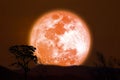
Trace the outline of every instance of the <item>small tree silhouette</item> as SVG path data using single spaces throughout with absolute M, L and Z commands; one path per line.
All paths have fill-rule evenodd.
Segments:
M 11 46 L 9 49 L 10 51 L 15 57 L 17 61 L 11 64 L 12 66 L 16 66 L 15 65 L 22 68 L 24 70 L 25 76 L 25 80 L 27 80 L 27 74 L 30 70 L 29 65 L 28 65 L 31 60 L 32 62 L 32 60 L 36 63 L 37 62 L 37 58 L 33 53 L 35 52 L 36 48 L 32 46 L 24 45 L 14 45 L 16 46 Z
M 98 63 L 96 63 L 94 62 L 96 66 L 96 67 L 100 67 L 101 65 L 102 69 L 103 70 L 98 70 L 97 72 L 98 74 L 102 74 L 102 77 L 106 78 L 104 79 L 107 80 L 117 80 L 117 75 L 113 74 L 115 73 L 111 71 L 112 72 L 109 71 L 110 69 L 116 67 L 114 66 L 119 66 L 120 64 L 119 60 L 118 60 L 115 58 L 111 56 L 107 58 L 109 59 L 107 61 L 105 57 L 103 54 L 104 53 L 98 52 L 96 52 L 96 55 Z M 101 80 L 101 79 L 100 78 L 100 80 Z
M 114 68 L 116 66 L 120 66 L 120 60 L 112 56 L 109 56 L 108 59 L 108 61 L 103 54 L 104 53 L 98 52 L 96 52 L 96 56 L 97 60 L 95 60 L 99 62 L 98 63 L 94 62 L 93 62 L 95 66 L 100 67 L 100 66 L 103 67 L 109 67 Z
M 102 53 L 98 52 L 96 52 L 96 55 L 98 60 L 102 67 L 107 67 L 106 59 Z

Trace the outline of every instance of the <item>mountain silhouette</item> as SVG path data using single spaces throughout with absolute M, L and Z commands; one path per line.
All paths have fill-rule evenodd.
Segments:
M 115 80 L 119 79 L 118 80 L 120 79 L 119 74 L 120 76 L 120 69 L 108 68 L 100 67 L 102 68 L 95 67 L 79 66 L 63 67 L 56 66 L 44 65 L 39 65 L 35 67 L 31 69 L 31 70 L 28 75 L 30 80 L 36 79 L 37 80 L 37 79 L 50 80 L 62 80 L 60 79 L 65 80 L 67 79 L 72 80 L 78 80 L 76 79 L 81 80 L 79 79 L 84 80 L 106 80 L 106 77 L 109 80 Z
M 0 66 L 0 80 L 20 80 L 22 77 L 17 73 L 4 67 Z
M 79 66 L 64 67 L 43 65 L 39 65 L 35 67 L 31 69 L 31 70 L 28 74 L 28 80 L 120 80 L 120 69 L 108 68 L 100 67 L 102 68 L 95 67 Z M 7 79 L 14 80 L 23 80 L 24 72 L 25 71 L 21 70 L 13 71 L 6 68 L 0 66 L 0 80 L 9 80 Z

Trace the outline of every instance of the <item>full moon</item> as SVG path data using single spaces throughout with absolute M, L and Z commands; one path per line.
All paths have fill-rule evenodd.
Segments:
M 66 66 L 81 65 L 86 59 L 89 53 L 90 49 L 91 41 L 91 37 L 90 32 L 87 25 L 86 24 L 81 17 L 80 17 L 74 13 L 69 11 L 62 10 L 58 10 L 56 11 L 52 11 L 47 13 L 43 15 L 39 18 L 38 19 L 33 26 L 32 30 L 31 28 L 29 43 L 33 46 L 36 47 L 36 52 L 34 53 L 37 57 L 38 59 L 38 63 L 40 64 L 49 65 Z

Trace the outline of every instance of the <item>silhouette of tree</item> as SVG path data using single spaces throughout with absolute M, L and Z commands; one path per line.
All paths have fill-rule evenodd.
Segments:
M 17 61 L 11 64 L 12 66 L 16 66 L 15 65 L 22 68 L 24 70 L 25 74 L 25 80 L 27 80 L 27 74 L 30 70 L 29 65 L 28 65 L 30 61 L 35 61 L 33 62 L 37 63 L 37 58 L 33 53 L 35 52 L 36 48 L 32 46 L 24 45 L 14 45 L 16 46 L 11 46 L 9 49 L 10 51 L 15 57 Z
M 106 59 L 102 53 L 98 52 L 96 52 L 96 55 L 99 62 L 99 64 L 102 64 L 99 66 L 106 67 L 107 66 Z
M 112 56 L 109 57 L 107 61 L 105 57 L 103 54 L 104 53 L 98 52 L 96 52 L 96 55 L 98 63 L 94 62 L 97 67 L 101 67 L 99 66 L 103 67 L 101 71 L 99 70 L 100 71 L 96 71 L 100 74 L 102 74 L 102 78 L 103 76 L 105 80 L 117 80 L 117 75 L 116 75 L 111 71 L 110 73 L 109 69 L 111 69 L 115 67 L 120 65 L 120 64 L 119 60 L 118 60 Z
M 120 66 L 120 60 L 117 60 L 119 59 L 112 57 L 114 56 L 109 56 L 107 61 L 105 57 L 103 54 L 104 53 L 98 52 L 96 52 L 96 56 L 97 60 L 95 60 L 99 62 L 98 63 L 94 62 L 93 61 L 94 65 L 96 65 L 98 68 L 100 66 L 105 67 L 109 67 L 113 68 L 117 66 Z

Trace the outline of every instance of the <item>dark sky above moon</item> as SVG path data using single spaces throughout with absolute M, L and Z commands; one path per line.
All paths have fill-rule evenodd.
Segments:
M 118 0 L 0 0 L 0 65 L 7 67 L 14 59 L 7 53 L 9 53 L 8 48 L 13 45 L 18 44 L 27 44 L 30 31 L 34 23 L 38 17 L 42 15 L 42 14 L 51 10 L 59 9 L 70 10 L 76 13 L 82 17 L 86 22 L 89 26 L 90 31 L 91 30 L 93 38 L 93 52 L 97 50 L 98 51 L 103 52 L 105 56 L 114 56 L 118 58 L 120 58 L 120 41 L 120 4 L 119 6 L 120 1 Z M 89 64 L 94 56 L 95 55 L 90 55 L 87 62 Z

